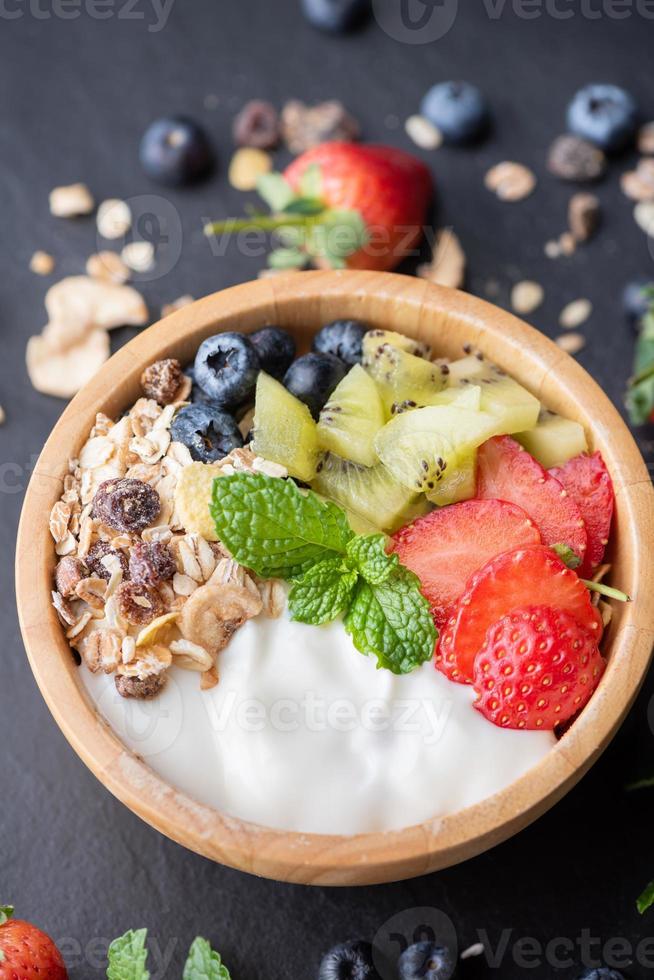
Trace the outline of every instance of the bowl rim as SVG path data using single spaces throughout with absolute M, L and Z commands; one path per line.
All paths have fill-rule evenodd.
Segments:
M 513 835 L 549 808 L 583 776 L 615 734 L 637 694 L 647 670 L 654 641 L 654 573 L 647 558 L 648 539 L 654 526 L 654 493 L 648 471 L 631 434 L 616 409 L 584 369 L 545 336 L 507 312 L 475 297 L 412 277 L 386 273 L 326 271 L 297 273 L 242 284 L 213 294 L 178 311 L 144 331 L 117 352 L 67 406 L 43 448 L 26 491 L 16 548 L 16 596 L 23 640 L 36 681 L 57 724 L 81 759 L 111 792 L 152 827 L 201 855 L 235 868 L 277 880 L 326 885 L 378 883 L 416 876 L 463 861 Z M 142 367 L 156 358 L 194 349 L 201 337 L 236 325 L 249 330 L 270 321 L 300 327 L 309 315 L 319 322 L 337 317 L 347 315 L 382 322 L 420 338 L 437 329 L 444 344 L 476 344 L 555 408 L 566 407 L 590 430 L 593 444 L 601 448 L 614 481 L 619 533 L 620 584 L 636 600 L 619 610 L 617 626 L 611 627 L 608 665 L 598 691 L 569 730 L 541 761 L 500 792 L 462 811 L 399 830 L 343 836 L 280 831 L 239 820 L 192 800 L 156 775 L 140 757 L 128 750 L 95 710 L 84 690 L 49 597 L 55 553 L 48 530 L 48 515 L 59 495 L 70 449 L 83 443 L 98 410 L 117 416 L 126 385 L 135 390 Z

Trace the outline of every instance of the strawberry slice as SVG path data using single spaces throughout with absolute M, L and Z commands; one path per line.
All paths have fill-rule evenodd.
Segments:
M 472 679 L 474 661 L 483 644 L 488 628 L 511 612 L 528 605 L 544 605 L 568 612 L 598 643 L 602 633 L 602 621 L 597 609 L 592 605 L 589 592 L 574 571 L 568 568 L 552 550 L 543 546 L 532 546 L 506 552 L 491 560 L 472 576 L 461 599 L 441 636 L 436 653 L 436 666 L 452 680 L 468 684 Z
M 614 505 L 614 494 L 612 481 L 599 451 L 591 455 L 581 454 L 569 460 L 564 466 L 553 468 L 548 472 L 560 482 L 577 505 L 586 524 L 588 540 L 588 546 L 583 564 L 579 570 L 581 576 L 588 577 L 603 559 L 610 532 Z
M 401 563 L 413 571 L 420 579 L 422 592 L 430 603 L 437 627 L 442 628 L 450 617 L 453 605 L 463 593 L 470 576 L 492 558 L 509 549 L 541 543 L 541 537 L 532 520 L 519 506 L 499 500 L 468 500 L 434 511 L 399 530 L 393 537 L 393 549 L 398 555 Z
M 485 499 L 497 499 L 509 501 L 523 508 L 533 520 L 540 531 L 543 543 L 547 545 L 566 544 L 584 561 L 587 549 L 587 532 L 581 512 L 577 504 L 556 478 L 547 473 L 540 465 L 522 446 L 509 436 L 497 436 L 482 445 L 478 452 L 478 472 L 477 497 Z

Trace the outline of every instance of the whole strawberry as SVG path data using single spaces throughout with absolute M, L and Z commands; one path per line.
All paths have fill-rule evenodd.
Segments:
M 485 641 L 475 659 L 473 683 L 478 696 L 474 706 L 489 720 L 500 727 L 517 729 L 550 730 L 567 721 L 584 707 L 601 679 L 605 665 L 595 638 L 570 613 L 548 606 L 527 606 L 507 614 L 487 630 Z
M 62 956 L 53 941 L 42 931 L 25 921 L 12 919 L 13 910 L 12 906 L 0 906 L 0 980 L 68 980 L 68 974 Z

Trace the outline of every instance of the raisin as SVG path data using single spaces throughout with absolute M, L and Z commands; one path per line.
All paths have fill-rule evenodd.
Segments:
M 115 681 L 116 689 L 121 696 L 125 698 L 133 698 L 145 700 L 155 698 L 165 686 L 167 678 L 165 672 L 162 672 L 143 679 L 121 675 L 115 675 Z
M 164 581 L 173 577 L 177 570 L 173 556 L 167 545 L 161 542 L 146 543 L 138 540 L 130 552 L 129 564 L 130 580 L 138 585 L 153 587 Z
M 114 556 L 119 559 L 123 573 L 123 577 L 127 578 L 129 574 L 128 559 L 124 552 L 118 549 L 114 549 L 109 542 L 98 540 L 90 548 L 85 560 L 85 563 L 89 571 L 94 575 L 107 581 L 111 579 L 111 574 L 108 568 L 103 564 L 102 559 L 107 556 Z
M 158 592 L 151 588 L 131 582 L 123 582 L 119 587 L 116 593 L 119 613 L 130 624 L 136 626 L 145 626 L 164 612 L 164 604 Z
M 237 146 L 261 149 L 271 149 L 277 146 L 280 136 L 279 121 L 277 111 L 271 103 L 261 100 L 253 100 L 245 104 L 234 120 L 233 129 L 233 138 Z
M 155 400 L 162 405 L 166 405 L 175 401 L 176 395 L 180 388 L 183 376 L 182 367 L 177 359 L 167 358 L 155 362 L 145 369 L 140 380 L 141 386 L 145 395 Z
M 570 198 L 568 209 L 568 220 L 571 233 L 577 241 L 587 241 L 593 236 L 598 227 L 601 216 L 601 209 L 599 200 L 595 195 L 586 193 L 577 193 Z
M 283 107 L 281 119 L 282 135 L 291 153 L 301 153 L 321 143 L 329 141 L 340 141 L 351 142 L 359 136 L 359 124 L 347 111 L 340 102 L 333 100 L 313 106 L 308 106 L 298 100 L 292 100 Z
M 155 520 L 160 511 L 160 500 L 158 494 L 152 487 L 140 480 L 124 478 L 104 481 L 98 488 L 93 500 L 92 516 L 110 527 L 123 532 L 140 532 Z
M 591 181 L 600 178 L 606 169 L 606 157 L 602 150 L 582 138 L 569 134 L 565 134 L 557 138 L 550 147 L 547 164 L 549 171 L 563 180 L 582 181 Z
M 81 581 L 88 576 L 88 570 L 84 563 L 79 559 L 72 556 L 65 556 L 58 563 L 55 572 L 55 581 L 57 590 L 62 596 L 67 597 L 75 595 L 76 586 Z

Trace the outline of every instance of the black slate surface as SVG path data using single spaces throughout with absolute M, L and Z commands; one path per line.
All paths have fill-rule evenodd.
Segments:
M 199 296 L 254 276 L 264 262 L 231 252 L 214 258 L 200 232 L 201 218 L 239 212 L 243 199 L 227 185 L 231 117 L 247 98 L 264 96 L 276 101 L 341 97 L 362 122 L 365 138 L 411 148 L 402 126 L 430 82 L 464 76 L 483 87 L 495 111 L 493 138 L 474 150 L 423 154 L 434 170 L 439 191 L 438 222 L 455 226 L 469 260 L 469 288 L 483 295 L 491 279 L 500 283 L 499 303 L 506 303 L 511 282 L 530 277 L 544 283 L 547 298 L 533 322 L 553 337 L 562 305 L 584 295 L 595 304 L 581 361 L 617 402 L 628 376 L 633 338 L 620 312 L 620 291 L 627 278 L 652 271 L 652 257 L 617 183 L 623 160 L 598 189 L 606 213 L 602 235 L 569 259 L 546 260 L 542 244 L 563 230 L 570 189 L 545 174 L 544 159 L 549 140 L 561 129 L 565 104 L 577 86 L 592 80 L 614 81 L 630 88 L 653 118 L 651 3 L 485 3 L 436 4 L 440 17 L 455 13 L 453 28 L 433 44 L 412 45 L 389 36 L 374 22 L 346 40 L 320 36 L 302 21 L 295 0 L 253 0 L 243 3 L 177 0 L 161 30 L 149 0 L 45 4 L 9 1 L 0 9 L 0 154 L 3 270 L 0 282 L 2 357 L 0 400 L 8 415 L 0 433 L 2 674 L 0 678 L 0 895 L 62 942 L 74 980 L 101 976 L 106 941 L 129 927 L 149 926 L 153 950 L 152 977 L 178 977 L 187 945 L 198 931 L 221 948 L 235 980 L 312 980 L 323 949 L 352 935 L 370 938 L 400 911 L 405 933 L 426 917 L 409 910 L 427 906 L 452 918 L 462 947 L 484 937 L 501 955 L 494 969 L 482 959 L 466 962 L 469 977 L 575 977 L 581 959 L 597 958 L 606 943 L 609 955 L 633 959 L 628 976 L 645 977 L 654 965 L 653 917 L 639 917 L 633 900 L 654 872 L 652 793 L 626 794 L 625 782 L 654 772 L 654 742 L 647 715 L 654 687 L 650 681 L 613 745 L 582 783 L 557 807 L 518 837 L 469 863 L 420 880 L 375 888 L 328 890 L 273 884 L 213 865 L 156 834 L 111 797 L 77 759 L 55 726 L 33 682 L 19 637 L 13 601 L 12 556 L 22 494 L 33 461 L 63 405 L 31 390 L 24 368 L 25 340 L 44 324 L 43 296 L 48 283 L 27 270 L 31 252 L 40 247 L 57 256 L 57 275 L 79 272 L 97 243 L 94 222 L 54 220 L 48 213 L 47 192 L 56 184 L 87 180 L 97 198 L 127 197 L 137 210 L 172 216 L 167 273 L 143 285 L 155 319 L 161 303 L 186 292 Z M 220 157 L 215 179 L 192 191 L 162 192 L 141 174 L 137 160 L 138 137 L 151 118 L 173 112 L 187 112 L 208 127 Z M 481 186 L 486 168 L 504 158 L 532 165 L 541 180 L 536 194 L 513 207 L 499 202 Z M 535 953 L 529 937 L 542 946 L 559 937 L 564 942 Z

